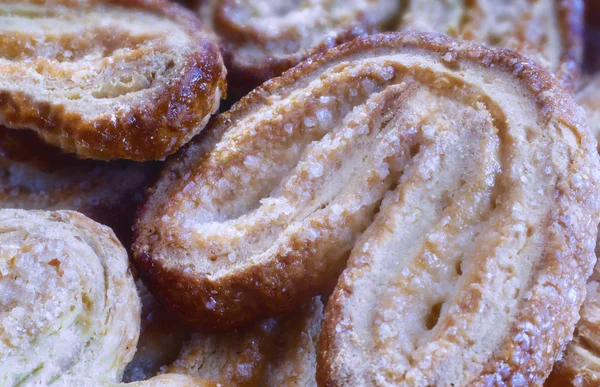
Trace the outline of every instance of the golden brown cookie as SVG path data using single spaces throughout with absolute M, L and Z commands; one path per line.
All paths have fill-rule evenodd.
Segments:
M 385 66 L 394 66 L 392 81 L 370 94 L 370 102 L 352 111 L 364 124 L 366 134 L 377 130 L 367 158 L 383 178 L 395 173 L 370 221 L 354 248 L 326 309 L 318 361 L 317 380 L 323 386 L 375 385 L 386 386 L 514 386 L 541 385 L 572 335 L 585 294 L 585 283 L 592 270 L 599 212 L 600 166 L 595 146 L 581 110 L 551 76 L 534 63 L 507 51 L 490 51 L 482 47 L 431 36 L 415 35 L 408 37 L 371 38 L 347 47 L 356 49 L 355 60 L 327 66 L 330 74 L 386 74 Z M 378 43 L 377 48 L 365 47 L 367 42 Z M 321 74 L 318 83 L 330 80 Z M 349 84 L 339 79 L 336 84 Z
M 1 386 L 50 385 L 59 387 L 76 386 L 122 386 L 119 382 L 126 364 L 132 359 L 139 333 L 140 321 L 140 303 L 130 271 L 127 253 L 110 229 L 95 222 L 79 213 L 71 211 L 31 211 L 0 208 L 0 319 L 0 382 Z M 168 374 L 145 381 L 126 385 L 139 387 L 216 386 L 213 382 L 187 376 Z
M 584 110 L 586 114 L 592 134 L 595 136 L 596 140 L 600 140 L 600 73 L 585 78 L 584 86 L 575 94 L 575 100 Z
M 0 384 L 4 386 L 53 384 L 58 386 L 95 385 L 119 381 L 124 368 L 133 356 L 139 332 L 140 316 L 140 304 L 128 265 L 127 253 L 109 229 L 76 212 L 66 211 L 49 212 L 2 209 L 0 213 L 0 317 Z
M 261 86 L 213 121 L 210 131 L 169 162 L 142 206 L 135 227 L 134 258 L 145 282 L 161 303 L 190 324 L 205 330 L 227 330 L 269 316 L 281 315 L 316 294 L 337 277 L 358 237 L 374 220 L 382 200 L 403 187 L 408 172 L 418 167 L 429 178 L 448 175 L 447 190 L 430 199 L 422 193 L 423 213 L 460 199 L 464 189 L 482 190 L 482 203 L 505 200 L 504 191 L 520 192 L 546 205 L 545 196 L 560 193 L 575 224 L 567 223 L 565 231 L 587 244 L 596 223 L 598 157 L 580 110 L 549 74 L 532 62 L 510 51 L 493 51 L 477 45 L 433 34 L 388 34 L 359 39 L 314 58 Z M 574 262 L 573 289 L 583 288 L 592 259 L 585 243 Z M 485 184 L 472 186 L 484 172 Z M 564 313 L 564 322 L 571 322 L 571 313 Z M 574 180 L 570 189 L 566 186 L 569 175 Z M 535 232 L 535 224 L 524 224 Z M 574 305 L 583 300 L 575 296 Z M 560 206 L 543 208 L 555 211 Z
M 320 297 L 316 297 L 307 304 L 298 308 L 291 313 L 278 320 L 270 319 L 243 331 L 220 335 L 195 333 L 183 349 L 179 357 L 166 371 L 210 379 L 228 386 L 263 386 L 267 387 L 292 386 L 303 387 L 316 386 L 315 374 L 318 339 L 321 327 L 323 307 Z
M 166 0 L 64 0 L 24 1 L 11 0 L 0 3 L 0 124 L 15 129 L 30 128 L 49 143 L 85 158 L 107 159 L 126 158 L 140 161 L 161 159 L 172 153 L 203 129 L 211 114 L 218 109 L 220 99 L 225 93 L 225 69 L 214 35 L 201 27 L 199 21 L 187 10 Z
M 426 32 L 441 32 L 456 38 L 474 40 L 496 48 L 508 47 L 530 56 L 557 74 L 565 87 L 572 89 L 577 79 L 581 60 L 582 0 L 501 1 L 493 0 L 467 1 L 415 0 L 409 1 L 387 0 L 359 0 L 351 1 L 329 0 L 301 1 L 229 0 L 197 0 L 196 11 L 201 17 L 223 40 L 233 93 L 240 94 L 235 88 L 247 91 L 264 81 L 279 74 L 315 53 L 374 31 L 411 29 Z
M 135 209 L 142 198 L 144 189 L 159 166 L 153 163 L 139 163 L 124 161 L 105 162 L 86 160 L 78 160 L 71 155 L 66 155 L 42 142 L 32 132 L 11 130 L 0 126 L 0 208 L 10 208 L 56 210 L 73 210 L 81 212 L 95 220 L 112 228 L 127 247 L 131 242 L 131 227 Z

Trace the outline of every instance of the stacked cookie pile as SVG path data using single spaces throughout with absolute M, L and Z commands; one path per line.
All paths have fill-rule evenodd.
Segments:
M 5 386 L 569 386 L 600 386 L 600 296 L 595 251 L 600 216 L 600 161 L 595 137 L 600 136 L 600 79 L 594 76 L 596 4 L 570 0 L 509 1 L 289 0 L 203 0 L 183 5 L 161 0 L 1 0 L 0 15 L 0 385 Z M 583 66 L 584 36 L 588 36 L 588 62 Z

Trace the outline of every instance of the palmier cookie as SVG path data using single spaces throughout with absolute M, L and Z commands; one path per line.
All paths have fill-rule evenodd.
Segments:
M 34 130 L 47 142 L 85 158 L 107 159 L 126 158 L 140 161 L 161 159 L 175 151 L 203 128 L 211 114 L 215 112 L 225 91 L 225 68 L 213 34 L 203 29 L 192 13 L 166 0 L 86 0 L 76 1 L 62 0 L 24 1 L 10 0 L 0 3 L 0 125 L 18 129 L 27 128 Z
M 133 280 L 129 271 L 127 253 L 110 230 L 75 212 L 65 211 L 52 212 L 0 209 L 0 286 L 3 296 L 0 305 L 0 384 L 9 386 L 18 385 L 48 385 L 52 382 L 62 385 L 80 385 L 85 381 L 118 381 L 125 366 L 133 357 L 139 329 L 140 306 Z
M 515 212 L 505 221 L 538 233 L 535 222 L 518 220 L 541 206 L 534 219 L 546 214 L 567 216 L 564 234 L 583 243 L 575 258 L 553 268 L 560 275 L 569 265 L 575 296 L 572 307 L 583 300 L 576 289 L 582 289 L 591 267 L 592 232 L 597 221 L 598 157 L 581 111 L 547 72 L 528 60 L 510 51 L 495 51 L 467 42 L 460 42 L 441 35 L 413 33 L 378 35 L 353 41 L 315 57 L 258 88 L 234 106 L 232 110 L 217 117 L 206 136 L 193 143 L 168 163 L 140 209 L 135 226 L 134 258 L 147 286 L 169 309 L 200 330 L 227 330 L 261 318 L 283 314 L 316 294 L 336 279 L 358 237 L 373 221 L 383 200 L 406 190 L 425 189 L 409 175 L 436 184 L 434 193 L 421 195 L 424 216 L 432 216 L 458 200 L 476 201 L 478 206 L 498 205 L 497 216 L 505 215 L 505 203 L 515 203 Z M 480 227 L 479 207 L 476 212 L 451 219 L 451 227 L 463 222 Z M 431 230 L 432 219 L 414 213 L 415 231 L 423 220 Z M 519 262 L 519 273 L 537 273 Z M 554 195 L 560 195 L 561 202 L 547 202 Z M 562 316 L 563 322 L 572 322 L 568 311 Z M 525 196 L 520 202 L 508 193 Z M 568 244 L 569 255 L 577 247 Z
M 158 168 L 154 163 L 137 163 L 126 161 L 105 162 L 88 160 L 78 160 L 71 155 L 66 155 L 40 141 L 34 134 L 27 131 L 10 130 L 0 126 L 0 208 L 10 208 L 52 210 L 73 210 L 78 211 L 103 224 L 110 226 L 124 244 L 129 245 L 131 241 L 131 228 L 136 207 L 141 201 L 144 189 Z
M 0 289 L 3 296 L 0 300 L 0 382 L 3 386 L 32 385 L 73 386 L 77 385 L 112 386 L 118 382 L 125 366 L 132 358 L 139 332 L 140 316 L 140 304 L 128 265 L 127 253 L 109 229 L 76 212 L 68 211 L 47 212 L 4 209 L 0 212 Z M 166 375 L 160 378 L 133 385 L 145 386 L 210 385 L 201 380 L 184 376 Z
M 466 1 L 416 0 L 412 1 L 384 0 L 362 0 L 350 1 L 330 0 L 302 1 L 224 0 L 198 0 L 196 8 L 202 19 L 222 37 L 232 84 L 247 90 L 291 67 L 311 55 L 340 43 L 376 30 L 409 30 L 444 33 L 456 38 L 472 40 L 498 48 L 508 47 L 530 56 L 555 73 L 566 88 L 572 89 L 578 75 L 582 48 L 582 0 L 500 1 L 494 0 Z
M 318 359 L 317 380 L 323 386 L 375 385 L 384 386 L 540 386 L 572 335 L 593 263 L 599 211 L 599 168 L 596 144 L 579 109 L 550 76 L 533 63 L 507 51 L 492 51 L 464 43 L 421 37 L 418 47 L 435 44 L 437 53 L 424 58 L 400 51 L 374 63 L 371 54 L 362 54 L 361 61 L 371 60 L 371 68 L 394 63 L 404 56 L 410 75 L 398 98 L 389 85 L 371 98 L 396 98 L 389 111 L 373 106 L 369 111 L 384 118 L 382 140 L 370 149 L 375 159 L 385 160 L 385 170 L 399 171 L 394 183 L 386 192 L 372 222 L 358 240 L 326 309 Z M 399 144 L 394 155 L 387 157 L 388 144 Z
M 597 265 L 590 281 L 587 286 L 587 296 L 580 312 L 580 319 L 576 326 L 573 340 L 568 344 L 561 360 L 556 363 L 552 372 L 545 384 L 546 387 L 561 387 L 565 386 L 588 387 L 595 387 L 600 385 L 600 275 Z
M 301 306 L 282 318 L 265 320 L 241 331 L 224 334 L 212 334 L 194 333 L 181 352 L 178 359 L 164 370 L 169 372 L 194 376 L 209 379 L 227 386 L 302 387 L 317 386 L 315 380 L 317 348 L 323 313 L 323 304 L 320 297 L 316 297 L 307 304 Z
M 203 22 L 210 27 L 222 38 L 225 49 L 225 56 L 228 66 L 230 85 L 234 88 L 233 93 L 240 96 L 266 80 L 278 75 L 311 55 L 348 41 L 358 36 L 374 32 L 395 20 L 400 9 L 400 2 L 396 0 L 359 0 L 350 2 L 339 0 L 318 0 L 309 2 L 281 1 L 266 2 L 261 0 L 196 0 L 196 10 Z

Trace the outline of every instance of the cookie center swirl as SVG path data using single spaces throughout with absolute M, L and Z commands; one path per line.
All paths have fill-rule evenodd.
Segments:
M 51 98 L 69 104 L 85 98 L 110 99 L 151 88 L 156 77 L 168 77 L 179 58 L 173 58 L 173 52 L 181 51 L 179 55 L 189 51 L 192 39 L 183 26 L 179 26 L 176 21 L 148 11 L 122 7 L 117 5 L 83 5 L 76 7 L 11 2 L 0 5 L 0 75 L 0 86 L 6 90 L 15 89 L 14 81 L 21 87 L 21 91 L 28 92 L 40 99 Z

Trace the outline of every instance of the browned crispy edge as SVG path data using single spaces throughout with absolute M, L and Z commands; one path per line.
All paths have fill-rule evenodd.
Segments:
M 95 121 L 87 120 L 77 113 L 64 111 L 63 106 L 40 102 L 25 94 L 0 91 L 0 114 L 4 119 L 7 126 L 18 129 L 29 128 L 36 130 L 41 137 L 62 148 L 77 152 L 82 157 L 107 160 L 121 158 L 143 161 L 162 159 L 176 150 L 202 129 L 202 120 L 217 110 L 221 96 L 217 91 L 225 94 L 226 84 L 225 78 L 226 72 L 216 39 L 211 38 L 211 34 L 203 29 L 198 19 L 189 11 L 178 5 L 165 0 L 87 0 L 84 4 L 106 3 L 147 10 L 170 17 L 186 28 L 190 34 L 201 38 L 197 53 L 186 62 L 182 76 L 178 78 L 154 100 L 140 101 L 126 114 L 120 114 L 113 123 L 109 114 Z M 78 6 L 78 2 L 71 0 L 51 0 L 44 3 Z M 179 139 L 174 147 L 169 145 L 172 138 Z
M 467 52 L 457 52 L 463 60 L 466 56 L 469 60 L 486 65 L 481 59 L 491 55 L 495 67 L 511 72 L 526 86 L 538 102 L 538 106 L 557 106 L 551 111 L 540 112 L 544 119 L 554 114 L 559 121 L 575 125 L 580 128 L 587 128 L 576 104 L 552 76 L 534 62 L 508 50 L 492 51 L 464 43 L 463 47 L 468 47 Z M 327 305 L 319 343 L 319 349 L 317 364 L 317 382 L 319 386 L 336 386 L 340 385 L 333 371 L 334 367 L 328 354 L 341 351 L 335 340 L 335 328 L 344 317 L 342 303 L 345 295 L 353 292 L 353 282 L 351 277 L 343 275 L 338 281 L 336 288 Z M 578 284 L 573 278 L 585 279 L 591 272 L 593 257 L 586 257 L 581 253 L 582 243 L 577 231 L 565 225 L 563 238 L 571 248 L 564 249 L 565 255 L 562 259 L 566 261 L 572 260 L 576 262 L 581 275 L 575 275 L 571 272 L 560 271 L 558 281 L 563 280 L 573 285 L 572 288 L 585 293 L 584 283 Z M 518 372 L 529 377 L 549 374 L 556 360 L 572 336 L 574 326 L 566 329 L 568 334 L 549 343 L 547 350 L 548 356 L 543 357 L 542 369 L 532 369 L 527 362 L 510 362 L 511 373 Z M 564 327 L 568 321 L 578 321 L 578 309 L 572 309 L 542 322 L 554 328 L 550 331 L 560 331 L 560 327 Z M 571 201 L 585 202 L 597 196 L 594 191 L 575 189 L 565 184 L 560 193 L 564 197 L 569 197 Z M 541 299 L 531 299 L 526 307 L 530 310 L 548 308 Z M 496 363 L 492 360 L 484 364 L 483 374 L 496 372 Z M 588 141 L 582 141 L 584 150 L 579 151 L 591 154 L 590 147 L 591 133 L 585 131 Z M 510 62 L 515 59 L 524 66 L 521 71 L 514 71 Z M 551 267 L 544 267 L 546 271 L 557 268 Z M 563 212 L 566 208 L 560 207 Z
M 320 268 L 311 261 L 311 246 L 302 241 L 293 241 L 287 254 L 243 271 L 234 271 L 218 282 L 206 276 L 199 277 L 168 268 L 157 258 L 153 257 L 153 250 L 143 250 L 139 238 L 144 228 L 143 222 L 149 219 L 156 203 L 167 199 L 155 184 L 148 192 L 144 203 L 140 206 L 134 230 L 134 259 L 147 286 L 167 308 L 195 328 L 206 331 L 227 331 L 260 319 L 282 315 L 301 302 L 305 302 L 326 287 L 325 282 L 336 277 L 342 267 Z M 270 94 L 293 87 L 296 82 L 321 67 L 340 60 L 349 55 L 359 55 L 380 50 L 411 48 L 419 48 L 443 55 L 449 51 L 454 52 L 458 60 L 466 60 L 486 67 L 492 65 L 518 78 L 542 101 L 544 91 L 553 91 L 552 103 L 565 109 L 564 119 L 571 122 L 577 115 L 577 110 L 567 94 L 559 90 L 554 78 L 542 68 L 516 53 L 506 50 L 495 51 L 471 42 L 460 42 L 443 35 L 404 32 L 375 35 L 356 40 L 315 56 L 283 74 L 283 76 L 268 81 L 235 104 L 230 111 L 215 117 L 205 132 L 169 161 L 158 178 L 176 180 L 178 172 L 174 167 L 184 159 L 187 152 L 199 146 L 208 152 L 227 129 L 230 123 L 251 112 L 255 106 L 263 104 Z M 211 294 L 218 297 L 229 309 L 208 311 L 204 306 Z M 519 72 L 513 68 L 515 63 L 525 64 Z M 201 153 L 198 158 L 207 157 Z M 579 121 L 578 127 L 585 125 Z

